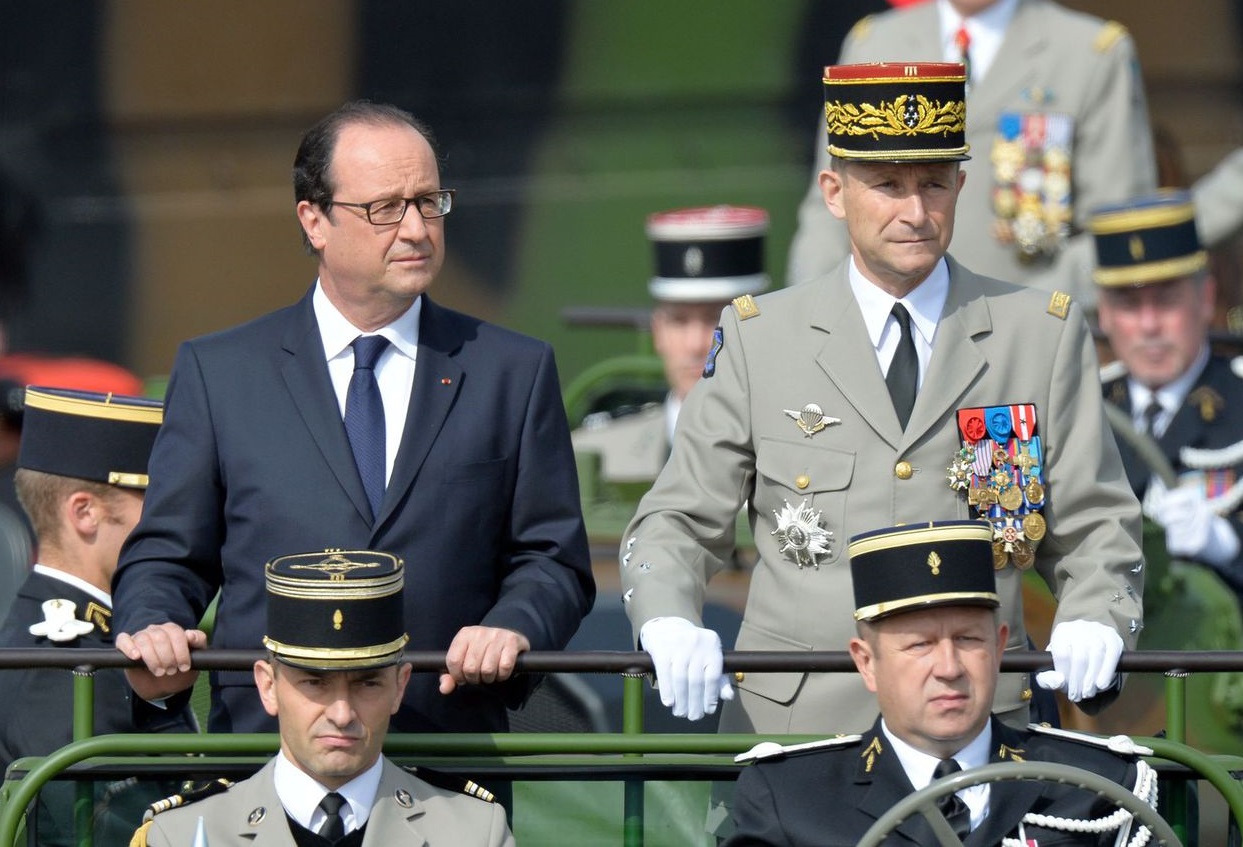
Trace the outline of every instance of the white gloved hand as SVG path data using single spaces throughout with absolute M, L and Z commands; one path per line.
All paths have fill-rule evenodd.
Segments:
M 1165 529 L 1166 548 L 1171 555 L 1219 566 L 1229 563 L 1239 554 L 1240 542 L 1235 530 L 1228 520 L 1214 512 L 1200 488 L 1189 486 L 1166 489 L 1159 479 L 1154 478 L 1145 497 L 1144 512 Z
M 687 619 L 678 617 L 662 617 L 649 620 L 640 628 L 640 644 L 652 657 L 662 704 L 672 708 L 673 715 L 694 720 L 715 712 L 720 700 L 732 700 L 734 693 L 729 678 L 723 674 L 723 658 L 720 637 L 716 632 L 695 625 Z
M 1053 629 L 1047 650 L 1052 654 L 1055 670 L 1038 672 L 1036 682 L 1040 687 L 1051 690 L 1065 689 L 1068 699 L 1074 702 L 1090 698 L 1110 687 L 1116 675 L 1116 668 L 1124 646 L 1121 637 L 1114 629 L 1095 621 L 1074 620 L 1058 623 Z

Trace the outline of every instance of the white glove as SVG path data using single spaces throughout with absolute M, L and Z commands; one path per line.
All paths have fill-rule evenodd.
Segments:
M 674 716 L 697 720 L 716 711 L 720 699 L 732 700 L 734 693 L 728 677 L 723 674 L 723 658 L 720 637 L 715 631 L 695 626 L 690 620 L 678 617 L 658 617 L 648 621 L 640 628 L 640 644 L 652 657 L 662 704 L 671 708 Z
M 1113 629 L 1101 623 L 1083 620 L 1059 622 L 1053 629 L 1047 650 L 1052 654 L 1055 670 L 1038 672 L 1036 682 L 1040 687 L 1051 690 L 1065 689 L 1068 699 L 1074 702 L 1090 698 L 1110 687 L 1116 675 L 1116 668 L 1124 646 L 1120 635 Z
M 1174 556 L 1219 566 L 1232 562 L 1239 552 L 1240 541 L 1233 527 L 1227 519 L 1215 513 L 1199 488 L 1190 486 L 1166 489 L 1159 479 L 1154 477 L 1144 498 L 1144 512 L 1165 529 L 1166 549 Z

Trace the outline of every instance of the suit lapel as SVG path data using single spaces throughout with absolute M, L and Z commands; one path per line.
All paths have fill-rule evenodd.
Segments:
M 370 520 L 371 510 L 358 473 L 338 409 L 338 402 L 327 371 L 322 342 L 308 293 L 298 305 L 282 340 L 282 347 L 290 356 L 280 370 L 294 405 L 333 474 L 364 520 Z
M 284 809 L 275 790 L 274 781 L 275 759 L 272 759 L 253 777 L 233 789 L 244 791 L 237 800 L 237 805 L 233 807 L 233 813 L 236 817 L 236 842 L 254 847 L 294 847 L 295 843 Z M 259 818 L 253 825 L 251 819 Z
M 426 813 L 426 809 L 411 787 L 403 771 L 386 759 L 383 765 L 382 775 L 361 847 L 386 847 L 397 843 L 406 847 L 424 847 L 432 842 L 429 834 L 420 829 L 418 822 Z M 412 805 L 406 806 L 398 803 L 396 798 L 399 793 Z
M 845 398 L 881 439 L 895 448 L 903 435 L 876 357 L 875 350 L 868 336 L 861 311 L 847 281 L 848 262 L 826 277 L 812 306 L 812 327 L 824 331 L 823 344 L 816 356 L 817 362 Z
M 379 528 L 394 510 L 414 481 L 440 431 L 461 388 L 464 372 L 453 357 L 461 343 L 461 336 L 454 331 L 445 313 L 424 296 L 420 320 L 418 355 L 412 392 L 401 442 L 375 528 Z
M 968 291 L 968 282 L 973 276 L 949 257 L 950 286 L 943 314 L 938 324 L 928 372 L 918 393 L 908 426 L 901 440 L 902 447 L 914 444 L 931 429 L 943 425 L 948 413 L 984 369 L 987 362 L 976 346 L 975 336 L 992 331 L 991 316 L 982 294 L 977 290 Z
M 861 812 L 872 819 L 879 819 L 897 803 L 915 790 L 900 762 L 880 728 L 881 723 L 879 717 L 871 731 L 864 736 L 854 782 L 860 788 L 856 795 L 861 797 L 858 807 Z M 893 832 L 918 846 L 938 843 L 923 815 L 916 815 L 900 824 Z

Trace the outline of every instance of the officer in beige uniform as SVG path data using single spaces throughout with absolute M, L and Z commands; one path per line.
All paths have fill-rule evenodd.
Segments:
M 408 638 L 403 622 L 403 563 L 391 554 L 367 551 L 329 551 L 280 557 L 266 565 L 268 659 L 255 662 L 254 675 L 263 707 L 279 721 L 281 750 L 254 776 L 231 787 L 214 782 L 188 797 L 180 795 L 154 805 L 134 839 L 134 845 L 238 844 L 371 846 L 390 845 L 514 845 L 503 808 L 474 783 L 458 780 L 460 791 L 449 788 L 449 776 L 398 767 L 381 755 L 391 715 L 397 711 L 412 668 L 401 659 Z
M 962 167 L 968 176 L 958 206 L 954 256 L 975 271 L 1004 280 L 1068 291 L 1080 304 L 1092 304 L 1095 293 L 1089 275 L 1079 272 L 1080 256 L 1064 256 L 1067 238 L 1084 231 L 1088 212 L 1098 205 L 1120 201 L 1156 188 L 1156 168 L 1147 107 L 1134 44 L 1122 25 L 1070 10 L 1050 0 L 937 0 L 863 19 L 843 42 L 840 63 L 919 60 L 960 61 L 965 49 L 971 71 L 967 102 L 972 116 L 966 137 L 974 157 Z M 820 142 L 810 187 L 799 209 L 799 226 L 791 248 L 789 283 L 799 283 L 828 271 L 849 253 L 848 235 L 826 209 L 815 175 L 828 166 L 829 154 Z M 1082 238 L 1083 257 L 1090 253 L 1090 239 Z
M 599 454 L 601 480 L 611 483 L 651 483 L 663 467 L 669 454 L 674 428 L 683 400 L 701 376 L 721 311 L 734 297 L 766 291 L 770 281 L 764 270 L 764 237 L 768 228 L 768 215 L 762 208 L 719 205 L 659 212 L 648 217 L 645 230 L 654 248 L 656 273 L 647 286 L 654 303 L 650 323 L 653 350 L 661 359 L 669 392 L 664 401 L 618 416 L 602 411 L 589 416 L 571 436 L 576 454 Z
M 1143 563 L 1139 543 L 1140 514 L 1105 422 L 1093 345 L 1081 311 L 1069 299 L 976 275 L 946 255 L 961 178 L 958 163 L 966 154 L 962 65 L 914 63 L 828 67 L 825 71 L 829 140 L 836 161 L 820 178 L 827 203 L 850 227 L 852 258 L 809 284 L 737 301 L 724 314 L 713 356 L 683 408 L 670 461 L 639 507 L 620 548 L 623 600 L 639 644 L 652 655 L 663 701 L 679 714 L 697 718 L 734 694 L 721 672 L 721 640 L 699 625 L 704 586 L 723 566 L 732 548 L 734 515 L 745 502 L 759 555 L 736 648 L 742 650 L 842 650 L 852 634 L 851 580 L 843 542 L 868 527 L 931 519 L 985 518 L 993 528 L 998 590 L 1011 649 L 1024 645 L 1020 572 L 1033 566 L 1060 599 L 1050 646 L 1056 666 L 1039 680 L 1086 706 L 1114 693 L 1116 660 L 1142 626 Z M 722 732 L 860 731 L 875 719 L 876 702 L 855 677 L 842 674 L 751 674 L 736 679 L 740 694 L 722 713 Z M 1020 674 L 1003 676 L 994 709 L 1017 723 L 1026 721 L 1029 680 Z

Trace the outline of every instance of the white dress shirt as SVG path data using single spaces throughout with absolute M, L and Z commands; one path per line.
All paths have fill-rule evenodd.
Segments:
M 902 330 L 891 313 L 895 302 L 901 302 L 911 317 L 912 335 L 919 363 L 917 388 L 922 386 L 929 364 L 938 323 L 948 295 L 949 276 L 947 263 L 942 258 L 928 277 L 909 294 L 899 301 L 863 276 L 858 269 L 852 255 L 848 271 L 849 284 L 862 313 L 868 336 L 876 352 L 877 360 L 882 373 L 887 373 L 898 346 Z
M 940 760 L 933 756 L 915 749 L 891 734 L 882 718 L 882 730 L 915 790 L 921 790 L 933 781 L 933 774 Z M 991 721 L 978 736 L 953 756 L 963 770 L 979 767 L 988 764 L 991 745 Z M 989 785 L 985 783 L 956 792 L 970 810 L 972 831 L 988 816 Z
M 340 415 L 344 418 L 347 394 L 354 367 L 353 348 L 349 345 L 360 335 L 383 335 L 390 343 L 376 363 L 375 373 L 384 406 L 386 435 L 385 443 L 386 483 L 390 479 L 406 423 L 415 372 L 422 298 L 418 298 L 410 309 L 391 323 L 373 332 L 365 333 L 352 325 L 329 300 L 317 280 L 312 300 L 332 384 L 338 400 Z
M 977 14 L 964 18 L 956 11 L 948 0 L 937 0 L 944 60 L 952 62 L 961 62 L 961 53 L 956 41 L 956 35 L 960 25 L 965 25 L 969 38 L 970 82 L 977 84 L 982 80 L 998 55 L 1007 29 L 1016 11 L 1019 0 L 999 0 Z
M 112 606 L 110 594 L 101 590 L 88 582 L 76 576 L 55 568 L 36 563 L 33 567 L 33 572 L 68 584 L 90 595 L 96 599 L 106 608 L 111 610 Z
M 288 815 L 305 828 L 317 833 L 326 816 L 318 805 L 330 790 L 293 764 L 282 751 L 277 754 L 273 775 L 275 791 Z M 346 835 L 366 824 L 379 787 L 384 757 L 378 757 L 375 763 L 367 770 L 335 791 L 346 799 L 340 810 Z

